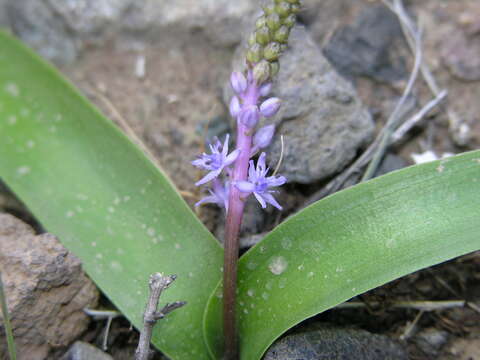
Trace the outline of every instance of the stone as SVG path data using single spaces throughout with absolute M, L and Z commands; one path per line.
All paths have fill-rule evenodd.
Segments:
M 383 175 L 393 171 L 401 169 L 408 166 L 408 162 L 401 157 L 395 154 L 391 153 L 387 153 L 384 157 L 375 173 L 375 177 Z
M 394 52 L 398 44 L 403 42 L 403 35 L 401 26 L 395 14 L 383 5 L 379 4 L 365 7 L 353 24 L 342 27 L 335 32 L 323 50 L 326 57 L 339 72 L 346 77 L 353 78 L 359 76 L 365 76 L 381 82 L 394 83 L 406 77 L 406 71 L 403 59 Z
M 332 66 L 325 58 L 304 27 L 297 27 L 292 30 L 289 48 L 280 59 L 280 69 L 271 93 L 282 100 L 282 105 L 277 115 L 270 121 L 276 124 L 276 135 L 272 144 L 267 151 L 267 161 L 273 169 L 279 161 L 281 150 L 280 134 L 284 136 L 284 157 L 279 173 L 287 177 L 289 182 L 310 183 L 325 179 L 339 172 L 356 156 L 358 149 L 366 144 L 372 138 L 374 130 L 373 120 L 358 97 L 352 85 L 338 74 Z M 233 69 L 241 69 L 243 47 L 240 47 L 235 57 Z M 224 88 L 224 100 L 227 104 L 232 93 L 228 84 Z
M 352 329 L 329 326 L 323 326 L 316 330 L 297 333 L 285 336 L 275 342 L 267 352 L 263 359 L 266 360 L 320 360 L 343 359 L 368 360 L 407 360 L 408 356 L 406 351 L 400 344 L 385 336 L 373 334 L 363 330 Z
M 82 310 L 86 307 L 96 307 L 99 295 L 95 286 L 82 271 L 80 260 L 62 246 L 56 237 L 50 234 L 35 235 L 31 227 L 11 215 L 3 213 L 0 216 L 0 269 L 4 283 L 7 302 L 17 348 L 18 359 L 33 359 L 40 360 L 48 358 L 48 354 L 53 347 L 66 346 L 86 330 L 90 320 Z M 6 342 L 3 337 L 0 341 L 0 358 L 7 358 Z M 0 331 L 0 336 L 4 337 L 4 332 Z
M 422 329 L 420 332 L 415 335 L 414 340 L 415 342 L 425 354 L 437 356 L 442 347 L 447 342 L 450 334 L 446 331 L 431 327 L 431 328 Z
M 6 12 L 6 5 L 8 0 L 0 0 L 0 29 L 4 28 L 5 29 L 9 29 L 10 25 L 9 27 L 10 23 Z
M 33 47 L 45 57 L 61 64 L 71 63 L 87 48 L 92 45 L 101 45 L 113 39 L 123 46 L 142 48 L 148 44 L 169 41 L 178 43 L 191 41 L 192 32 L 201 33 L 216 46 L 231 47 L 240 41 L 246 20 L 251 18 L 252 14 L 259 10 L 257 1 L 253 0 L 236 1 L 224 0 L 185 0 L 169 1 L 147 0 L 51 0 L 47 1 L 27 0 L 5 0 L 9 2 L 6 10 L 14 31 L 18 36 Z
M 459 79 L 466 81 L 480 81 L 480 59 L 478 55 L 480 52 L 480 34 L 475 34 L 468 36 L 463 30 L 458 30 L 446 38 L 445 38 L 441 48 L 441 55 L 445 64 L 453 75 Z
M 448 350 L 448 354 L 454 357 L 447 356 L 439 358 L 442 360 L 448 360 L 452 359 L 459 360 L 475 360 L 480 358 L 480 339 L 479 334 L 465 338 L 459 338 L 454 341 L 449 345 Z
M 64 354 L 60 360 L 113 360 L 113 357 L 92 345 L 88 343 L 80 341 L 76 341 L 70 348 L 66 354 Z

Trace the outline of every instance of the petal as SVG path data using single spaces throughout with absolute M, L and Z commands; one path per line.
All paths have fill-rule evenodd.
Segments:
M 261 172 L 263 176 L 265 171 L 266 166 L 265 162 L 266 154 L 265 152 L 262 152 L 259 157 L 257 161 L 257 172 Z
M 265 194 L 262 194 L 264 200 L 268 203 L 269 203 L 275 207 L 280 210 L 283 210 L 282 206 L 280 206 L 280 205 L 271 194 L 267 193 L 263 193 Z
M 213 195 L 209 196 L 207 196 L 201 199 L 201 200 L 196 203 L 195 202 L 195 207 L 196 207 L 202 204 L 207 203 L 218 203 L 217 201 L 217 197 Z
M 271 177 L 267 177 L 266 180 L 269 188 L 270 187 L 275 187 L 280 186 L 286 183 L 287 179 L 283 176 L 269 176 Z
M 259 202 L 261 204 L 262 208 L 266 208 L 266 203 L 262 196 L 263 195 L 257 194 L 259 193 L 254 192 L 254 195 Z
M 255 182 L 257 178 L 255 170 L 254 162 L 255 161 L 251 160 L 249 161 L 248 178 L 251 182 Z
M 227 156 L 228 152 L 229 138 L 229 134 L 227 134 L 225 138 L 225 139 L 222 150 L 222 154 L 224 158 Z
M 253 183 L 246 181 L 237 181 L 236 183 L 235 181 L 235 186 L 242 192 L 249 193 L 253 192 L 255 190 L 255 186 Z
M 278 98 L 269 98 L 260 105 L 260 110 L 261 114 L 265 117 L 269 117 L 273 116 L 277 113 L 279 109 L 281 104 L 281 100 Z
M 198 159 L 197 159 L 191 162 L 192 165 L 194 166 L 203 168 L 205 166 L 205 162 L 204 159 L 200 159 L 202 158 Z
M 240 155 L 241 151 L 240 149 L 237 149 L 235 150 L 225 158 L 224 165 L 224 166 L 228 166 L 237 160 L 238 156 Z
M 194 186 L 198 186 L 206 183 L 212 180 L 218 176 L 221 173 L 222 169 L 222 168 L 215 170 L 210 172 L 200 180 L 194 184 L 196 185 Z

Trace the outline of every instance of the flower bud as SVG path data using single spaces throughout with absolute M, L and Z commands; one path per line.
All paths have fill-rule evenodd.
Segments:
M 248 45 L 251 46 L 253 46 L 256 42 L 256 38 L 255 33 L 251 33 L 253 34 L 250 34 L 248 41 Z
M 253 69 L 253 75 L 254 79 L 258 85 L 260 85 L 269 79 L 270 75 L 270 65 L 266 60 L 262 60 L 258 64 L 257 63 Z
M 292 4 L 291 7 L 291 13 L 294 14 L 298 14 L 300 11 L 300 6 L 296 4 Z
M 270 98 L 266 100 L 260 105 L 260 110 L 261 114 L 265 117 L 269 117 L 273 116 L 277 113 L 279 109 L 281 104 L 281 100 L 278 98 Z
M 259 29 L 265 26 L 266 26 L 266 17 L 264 16 L 260 16 L 256 21 L 256 23 L 255 24 L 257 29 Z
M 278 29 L 281 25 L 281 21 L 279 16 L 275 13 L 271 14 L 266 18 L 266 24 L 271 31 L 274 31 Z
M 271 41 L 270 36 L 270 32 L 268 28 L 269 27 L 264 26 L 259 29 L 257 29 L 255 33 L 256 37 L 256 41 L 261 45 L 265 46 L 266 45 Z
M 245 77 L 241 72 L 235 71 L 233 71 L 230 78 L 231 85 L 234 91 L 238 94 L 243 93 L 247 88 L 247 81 Z
M 239 121 L 244 125 L 250 128 L 252 128 L 256 126 L 259 120 L 260 115 L 259 112 L 258 107 L 254 105 L 249 105 L 243 107 L 239 115 Z
M 260 149 L 260 148 L 264 148 L 270 145 L 272 139 L 275 131 L 275 125 L 271 124 L 263 127 L 258 130 L 254 136 L 253 140 L 253 144 L 255 148 Z
M 291 14 L 283 20 L 283 24 L 288 27 L 291 28 L 295 25 L 296 19 L 296 15 L 292 14 Z
M 291 6 L 289 3 L 283 2 L 281 2 L 275 6 L 275 11 L 280 17 L 284 18 L 290 15 L 291 11 Z
M 278 62 L 271 62 L 270 65 L 270 74 L 272 77 L 274 76 L 278 73 L 279 69 L 279 67 L 280 67 Z
M 274 4 L 270 3 L 263 5 L 262 8 L 264 12 L 267 16 L 275 12 L 275 8 Z
M 247 60 L 251 63 L 256 63 L 260 61 L 262 59 L 263 51 L 262 46 L 256 43 L 254 45 L 250 46 L 249 50 L 247 52 L 247 56 L 246 54 Z
M 229 106 L 229 110 L 232 117 L 237 117 L 241 110 L 241 106 L 239 100 L 237 96 L 233 96 L 230 102 Z
M 274 40 L 280 43 L 284 44 L 288 43 L 288 39 L 290 31 L 290 29 L 286 26 L 284 25 L 277 30 L 274 35 Z
M 272 42 L 267 45 L 264 50 L 264 58 L 269 61 L 274 61 L 278 59 L 280 55 L 280 44 L 276 42 Z
M 270 92 L 272 87 L 272 83 L 270 82 L 269 82 L 262 85 L 259 90 L 260 95 L 264 97 L 268 95 Z

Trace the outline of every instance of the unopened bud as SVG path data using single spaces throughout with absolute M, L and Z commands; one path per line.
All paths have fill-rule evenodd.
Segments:
M 265 26 L 266 26 L 266 17 L 264 16 L 262 16 L 257 19 L 255 24 L 257 29 L 259 29 Z
M 290 15 L 291 11 L 291 6 L 289 3 L 283 2 L 281 2 L 275 6 L 275 11 L 280 17 L 284 18 Z
M 296 4 L 292 4 L 291 7 L 291 13 L 293 14 L 297 14 L 299 13 L 301 8 L 300 7 L 300 6 Z
M 270 98 L 266 100 L 260 105 L 260 110 L 261 114 L 265 117 L 269 117 L 273 116 L 277 113 L 279 109 L 281 104 L 281 100 L 278 98 Z
M 247 81 L 245 77 L 241 72 L 235 71 L 233 71 L 230 78 L 231 85 L 234 91 L 238 94 L 243 93 L 247 88 Z
M 283 24 L 288 27 L 291 28 L 295 25 L 296 19 L 296 15 L 292 14 L 291 14 L 283 20 Z
M 257 43 L 253 44 L 255 45 L 250 46 L 249 51 L 248 49 L 247 54 L 246 56 L 248 61 L 253 64 L 258 62 L 262 59 L 263 51 L 262 46 Z
M 260 117 L 258 107 L 254 105 L 249 105 L 243 107 L 239 115 L 239 121 L 244 125 L 250 128 L 252 128 L 256 126 L 258 122 Z
M 272 14 L 270 14 L 266 19 L 266 24 L 271 31 L 274 31 L 278 29 L 281 25 L 281 20 L 278 14 L 274 13 Z
M 276 75 L 278 72 L 280 67 L 278 62 L 271 62 L 270 65 L 270 74 L 272 77 Z
M 254 136 L 253 140 L 253 144 L 255 148 L 259 149 L 264 148 L 269 146 L 272 140 L 275 130 L 275 125 L 271 124 L 273 125 L 268 125 L 263 127 L 258 130 Z
M 267 16 L 275 12 L 275 8 L 274 4 L 270 3 L 263 5 L 262 8 L 264 12 Z
M 253 75 L 254 79 L 258 85 L 260 85 L 269 79 L 270 75 L 270 66 L 268 62 L 264 60 L 263 60 L 258 63 L 258 65 L 257 63 L 253 69 Z
M 260 95 L 264 97 L 268 95 L 270 92 L 272 87 L 272 83 L 270 82 L 269 82 L 262 85 L 259 90 Z
M 288 27 L 284 25 L 277 30 L 274 35 L 274 40 L 281 43 L 286 44 L 288 41 L 288 39 L 290 31 L 289 27 Z
M 255 34 L 256 36 L 256 40 L 259 44 L 264 46 L 268 44 L 271 41 L 270 36 L 270 32 L 268 28 L 268 27 L 265 26 L 261 28 L 256 30 Z
M 237 96 L 233 96 L 230 102 L 229 107 L 230 115 L 235 118 L 236 117 L 238 116 L 241 110 L 241 108 L 239 100 Z
M 267 45 L 264 50 L 264 58 L 269 61 L 274 61 L 278 59 L 280 55 L 281 50 L 280 49 L 280 44 L 276 42 L 272 42 Z

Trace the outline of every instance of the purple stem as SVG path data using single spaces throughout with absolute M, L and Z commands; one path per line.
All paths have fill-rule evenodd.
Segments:
M 225 360 L 234 360 L 238 359 L 238 347 L 236 329 L 236 318 L 235 314 L 236 300 L 237 267 L 239 243 L 239 233 L 242 220 L 245 202 L 241 197 L 241 193 L 235 185 L 235 181 L 243 181 L 247 180 L 248 170 L 252 144 L 253 133 L 254 129 L 242 124 L 237 115 L 237 140 L 236 149 L 240 149 L 240 154 L 236 161 L 230 185 L 228 214 L 227 214 L 224 247 L 223 296 L 223 300 L 225 348 Z M 260 96 L 259 87 L 250 76 L 247 89 L 241 97 L 242 106 L 254 105 L 257 106 Z

